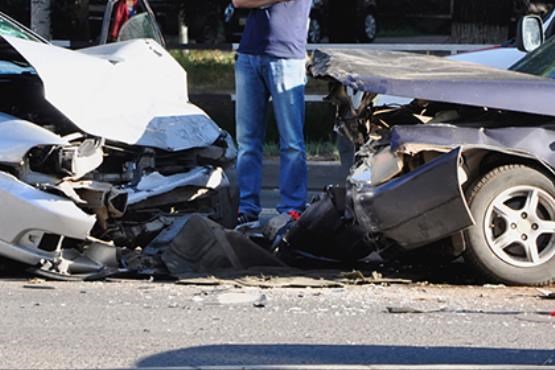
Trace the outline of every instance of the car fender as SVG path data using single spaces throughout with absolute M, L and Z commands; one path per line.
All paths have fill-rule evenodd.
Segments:
M 22 162 L 28 151 L 34 147 L 44 145 L 66 145 L 70 143 L 67 140 L 35 124 L 0 112 L 0 163 L 18 164 Z
M 45 192 L 22 182 L 12 175 L 5 172 L 0 171 L 0 201 L 4 209 L 11 210 L 7 212 L 0 212 L 0 240 L 9 244 L 22 246 L 28 244 L 32 240 L 40 239 L 44 233 L 50 233 L 76 239 L 85 240 L 88 236 L 96 221 L 96 217 L 86 213 L 76 206 L 74 202 L 66 198 L 53 194 Z M 29 234 L 37 238 L 30 238 Z

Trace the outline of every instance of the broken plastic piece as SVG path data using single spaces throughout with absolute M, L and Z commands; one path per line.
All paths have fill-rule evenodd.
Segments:
M 168 249 L 162 254 L 162 258 L 171 274 L 175 276 L 193 272 L 211 272 L 229 269 L 245 269 L 258 266 L 285 266 L 276 257 L 251 241 L 245 236 L 237 232 L 226 230 L 220 225 L 201 215 L 192 215 L 183 228 L 171 242 Z

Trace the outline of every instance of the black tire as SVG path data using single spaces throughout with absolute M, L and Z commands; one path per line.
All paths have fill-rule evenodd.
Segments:
M 359 38 L 360 42 L 365 43 L 370 43 L 374 41 L 376 37 L 378 30 L 378 25 L 376 17 L 374 13 L 369 11 L 361 18 L 359 26 Z
M 537 170 L 525 165 L 506 165 L 494 169 L 475 183 L 469 197 L 470 210 L 477 224 L 464 231 L 464 235 L 467 248 L 464 254 L 465 261 L 469 264 L 488 281 L 513 285 L 545 285 L 554 281 L 555 271 L 555 256 L 551 255 L 555 241 L 555 233 L 547 238 L 547 244 L 542 244 L 546 239 L 542 236 L 527 237 L 527 232 L 534 233 L 538 226 L 532 223 L 532 217 L 528 217 L 528 223 L 518 219 L 518 225 L 508 220 L 514 220 L 519 217 L 526 219 L 527 214 L 521 211 L 519 202 L 525 202 L 530 193 L 540 194 L 541 198 L 536 208 L 534 217 L 541 222 L 536 216 L 549 208 L 543 203 L 555 202 L 555 187 L 551 179 Z M 538 245 L 539 255 L 545 256 L 545 261 L 537 261 L 537 265 L 533 265 L 527 259 L 525 244 L 510 237 L 500 239 L 504 235 L 522 235 L 522 240 L 527 240 L 531 244 Z M 497 213 L 495 205 L 508 206 L 511 212 L 507 212 L 511 217 L 505 217 Z M 504 246 L 494 252 L 493 246 L 497 241 Z M 541 216 L 551 222 L 555 216 L 551 210 L 551 217 Z M 522 204 L 522 210 L 526 209 L 526 204 Z

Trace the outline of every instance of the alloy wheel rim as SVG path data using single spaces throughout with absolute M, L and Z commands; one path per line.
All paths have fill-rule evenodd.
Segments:
M 555 199 L 548 193 L 534 186 L 519 186 L 506 189 L 494 199 L 486 211 L 483 228 L 486 236 L 487 245 L 496 256 L 505 262 L 513 266 L 527 268 L 539 266 L 548 261 L 555 255 Z

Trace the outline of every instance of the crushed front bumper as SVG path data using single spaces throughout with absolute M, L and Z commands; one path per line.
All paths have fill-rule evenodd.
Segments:
M 45 192 L 24 183 L 7 173 L 0 171 L 0 200 L 3 208 L 0 214 L 0 255 L 17 261 L 33 265 L 39 263 L 41 259 L 52 257 L 52 251 L 41 249 L 41 242 L 45 235 L 52 234 L 75 239 L 85 240 L 88 236 L 96 221 L 96 216 L 88 214 L 76 206 L 74 202 L 66 198 Z
M 376 186 L 370 185 L 366 182 L 357 182 L 353 178 L 349 178 L 349 194 L 351 198 L 353 209 L 359 223 L 368 233 L 381 234 L 387 238 L 393 240 L 405 249 L 412 249 L 444 238 L 475 224 L 465 199 L 461 185 L 464 181 L 461 177 L 460 165 L 461 161 L 461 149 L 455 149 L 434 159 L 413 171 Z

